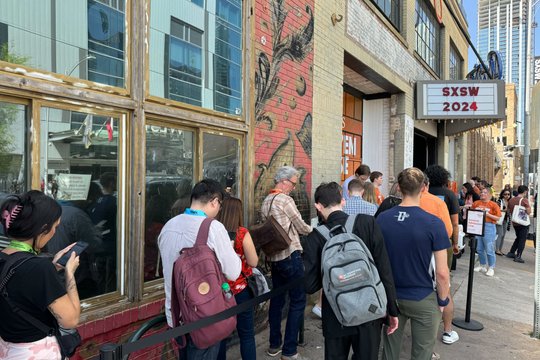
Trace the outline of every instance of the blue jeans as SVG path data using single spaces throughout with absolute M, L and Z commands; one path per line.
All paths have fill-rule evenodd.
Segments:
M 216 360 L 218 355 L 220 344 L 219 342 L 205 349 L 198 349 L 194 344 L 188 334 L 186 336 L 187 344 L 184 348 L 179 350 L 179 360 Z M 179 345 L 183 344 L 182 340 L 178 338 L 175 339 Z
M 237 324 L 236 328 L 240 342 L 240 351 L 242 360 L 256 360 L 256 348 L 254 326 L 254 309 L 252 308 L 237 315 Z M 253 298 L 248 288 L 247 288 L 234 296 L 238 305 L 239 305 Z M 217 360 L 226 360 L 226 349 L 227 339 L 224 339 L 221 343 Z
M 492 223 L 486 223 L 484 230 L 484 236 L 481 237 L 477 236 L 477 252 L 479 256 L 479 260 L 481 265 L 486 265 L 486 254 L 487 256 L 487 262 L 490 267 L 494 267 L 496 262 L 495 249 L 495 244 L 497 237 L 496 229 L 496 225 Z
M 290 302 L 285 331 L 285 336 L 282 343 L 281 323 L 282 315 L 282 311 L 285 304 L 285 294 L 280 295 L 275 297 L 270 300 L 269 314 L 270 336 L 269 340 L 271 348 L 279 348 L 283 343 L 282 350 L 283 356 L 291 356 L 297 354 L 297 345 L 300 323 L 300 321 L 303 317 L 306 304 L 306 293 L 303 285 L 300 285 L 288 291 Z M 304 276 L 304 266 L 300 251 L 295 251 L 289 258 L 276 262 L 272 262 L 271 267 L 272 283 L 274 289 L 284 286 L 290 282 Z

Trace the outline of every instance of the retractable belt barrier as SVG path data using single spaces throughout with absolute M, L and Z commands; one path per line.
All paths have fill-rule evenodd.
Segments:
M 264 294 L 260 295 L 232 308 L 189 324 L 179 326 L 165 331 L 161 333 L 151 335 L 147 337 L 131 343 L 121 344 L 108 343 L 103 345 L 100 349 L 100 354 L 99 359 L 104 360 L 119 360 L 124 356 L 164 342 L 177 337 L 182 336 L 191 332 L 205 327 L 209 325 L 223 320 L 252 308 L 259 304 L 279 295 L 302 284 L 304 280 L 304 276 L 291 282 L 286 285 L 270 291 Z

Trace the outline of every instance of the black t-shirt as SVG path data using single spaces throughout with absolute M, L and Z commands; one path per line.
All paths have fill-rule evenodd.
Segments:
M 54 266 L 49 258 L 37 257 L 26 262 L 19 267 L 7 285 L 7 289 L 8 295 L 11 301 L 18 305 L 18 307 L 50 327 L 56 327 L 57 321 L 47 308 L 52 302 L 66 294 L 65 288 L 62 284 L 60 279 Z M 5 341 L 14 343 L 33 342 L 42 339 L 47 335 L 12 311 L 10 305 L 0 296 L 0 336 Z
M 442 199 L 446 204 L 450 215 L 455 215 L 459 213 L 460 209 L 458 200 L 456 195 L 452 191 L 447 188 L 430 186 L 428 192 Z

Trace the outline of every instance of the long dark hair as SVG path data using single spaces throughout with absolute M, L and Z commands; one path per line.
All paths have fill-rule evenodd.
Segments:
M 224 226 L 228 232 L 236 232 L 239 226 L 242 226 L 243 222 L 243 218 L 242 201 L 237 198 L 226 196 L 223 200 L 220 211 L 216 217 L 216 220 L 220 221 Z
M 33 248 L 35 248 L 35 243 L 39 235 L 48 233 L 60 217 L 62 213 L 62 208 L 57 202 L 40 191 L 32 190 L 20 195 L 11 195 L 5 199 L 0 208 L 0 222 L 3 226 L 5 235 L 11 238 L 23 240 L 34 239 Z
M 467 191 L 465 195 L 465 198 L 466 200 L 469 195 L 472 197 L 473 201 L 479 200 L 480 199 L 479 195 L 475 192 L 473 187 L 470 183 L 466 182 L 468 183 L 464 183 L 463 186 L 464 187 L 468 190 Z

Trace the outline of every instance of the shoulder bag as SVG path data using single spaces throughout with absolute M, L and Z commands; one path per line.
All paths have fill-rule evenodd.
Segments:
M 520 205 L 523 199 L 524 198 L 521 198 L 518 205 L 515 205 L 512 212 L 512 216 L 511 221 L 515 223 L 523 226 L 527 226 L 530 225 L 530 219 L 525 207 Z
M 272 198 L 266 218 L 266 220 L 261 224 L 255 225 L 249 228 L 249 231 L 255 244 L 256 248 L 261 248 L 268 257 L 271 257 L 279 252 L 289 248 L 291 240 L 288 234 L 279 223 L 271 214 L 271 210 L 273 202 L 279 193 Z M 289 231 L 290 233 L 290 226 Z

